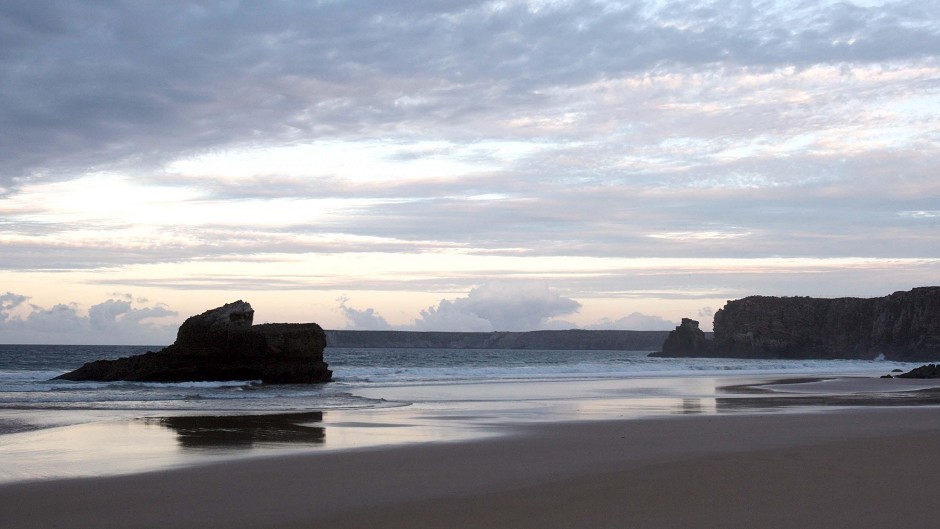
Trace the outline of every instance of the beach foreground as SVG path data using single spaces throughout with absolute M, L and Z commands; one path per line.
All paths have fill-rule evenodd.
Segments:
M 934 407 L 839 409 L 822 412 L 691 416 L 631 420 L 519 425 L 511 435 L 477 440 L 269 457 L 131 475 L 15 483 L 0 486 L 5 528 L 166 528 L 459 527 L 935 527 L 934 486 L 940 476 L 940 460 L 934 456 L 940 443 L 940 409 Z

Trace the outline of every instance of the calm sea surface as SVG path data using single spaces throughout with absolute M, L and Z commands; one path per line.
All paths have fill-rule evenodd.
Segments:
M 95 359 L 110 359 L 143 353 L 160 347 L 127 346 L 0 345 L 0 409 L 78 409 L 154 411 L 167 410 L 210 412 L 281 412 L 307 410 L 357 409 L 407 405 L 409 401 L 392 401 L 374 397 L 378 388 L 462 385 L 496 382 L 529 382 L 571 380 L 600 380 L 745 375 L 771 375 L 883 374 L 896 367 L 909 370 L 910 365 L 883 361 L 808 360 L 673 359 L 649 358 L 647 352 L 613 351 L 448 350 L 430 349 L 353 349 L 327 348 L 325 358 L 334 372 L 335 383 L 316 385 L 264 385 L 254 381 L 174 383 L 101 382 L 53 381 L 54 377 Z M 399 389 L 394 395 L 407 394 Z
M 725 359 L 650 359 L 644 351 L 540 351 L 514 350 L 358 349 L 328 348 L 324 357 L 334 371 L 335 382 L 315 385 L 265 385 L 256 381 L 163 383 L 55 381 L 51 379 L 91 360 L 139 354 L 159 347 L 0 345 L 0 482 L 129 473 L 267 454 L 330 449 L 352 449 L 494 436 L 519 423 L 653 417 L 676 414 L 736 413 L 754 411 L 753 391 L 735 389 L 747 384 L 789 377 L 824 377 L 832 375 L 878 376 L 896 368 L 908 370 L 912 365 L 881 361 L 764 361 Z

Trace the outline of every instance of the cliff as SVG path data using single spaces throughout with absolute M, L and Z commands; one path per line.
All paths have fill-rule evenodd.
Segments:
M 326 342 L 324 331 L 316 323 L 298 324 L 274 324 L 252 325 L 254 311 L 248 303 L 240 300 L 189 318 L 179 327 L 176 342 L 160 351 L 114 360 L 101 360 L 87 363 L 79 368 L 55 378 L 68 380 L 177 382 L 190 381 L 259 380 L 268 383 L 309 383 L 330 381 L 332 373 L 322 358 Z
M 617 350 L 650 351 L 658 349 L 667 335 L 667 331 L 574 330 L 556 331 L 506 332 L 429 332 L 326 330 L 327 343 L 329 347 L 368 348 L 429 348 L 452 349 L 518 349 L 541 350 Z
M 907 361 L 927 361 L 940 359 L 940 286 L 917 288 L 878 298 L 841 298 L 781 297 L 753 296 L 729 302 L 714 315 L 714 339 L 709 345 L 696 350 L 690 347 L 666 348 L 656 356 L 703 356 L 761 358 L 873 359 L 881 355 L 890 360 Z M 688 337 L 689 329 L 678 329 L 666 341 L 676 343 Z

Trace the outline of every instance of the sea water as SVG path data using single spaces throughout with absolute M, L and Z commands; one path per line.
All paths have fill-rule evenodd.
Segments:
M 841 360 L 762 360 L 691 358 L 651 358 L 646 351 L 579 351 L 427 349 L 362 349 L 326 348 L 325 358 L 334 372 L 334 383 L 310 385 L 268 385 L 255 381 L 160 383 L 130 382 L 77 382 L 52 379 L 91 360 L 119 358 L 161 348 L 156 346 L 0 345 L 0 410 L 103 410 L 134 412 L 282 412 L 376 408 L 410 405 L 409 395 L 427 395 L 429 390 L 421 387 L 448 387 L 451 394 L 454 387 L 493 383 L 525 383 L 529 389 L 539 382 L 679 378 L 742 375 L 769 376 L 781 375 L 882 374 L 895 368 L 910 369 L 909 364 L 881 361 Z M 0 434 L 28 427 L 27 421 L 0 421 Z
M 805 375 L 809 376 L 883 374 L 896 368 L 908 370 L 912 364 L 883 361 L 849 360 L 761 360 L 713 358 L 652 358 L 647 351 L 578 351 L 434 349 L 360 349 L 326 348 L 325 359 L 334 373 L 334 383 L 310 385 L 266 385 L 256 381 L 159 383 L 141 382 L 79 382 L 53 379 L 92 360 L 117 358 L 161 349 L 155 346 L 0 345 L 0 409 L 47 409 L 242 411 L 285 412 L 289 411 L 369 408 L 408 404 L 362 396 L 375 394 L 377 388 L 475 384 L 498 382 L 545 382 L 565 380 L 601 380 L 742 375 Z
M 0 345 L 0 481 L 143 471 L 273 451 L 362 447 L 476 437 L 493 434 L 500 425 L 541 421 L 644 417 L 678 413 L 717 413 L 739 410 L 726 387 L 783 377 L 878 376 L 895 369 L 909 370 L 913 365 L 886 361 L 834 360 L 673 359 L 648 357 L 648 351 L 598 351 L 327 348 L 323 355 L 334 373 L 334 383 L 305 385 L 271 385 L 253 381 L 162 383 L 120 382 L 77 382 L 52 379 L 89 361 L 140 354 L 161 347 L 117 346 Z

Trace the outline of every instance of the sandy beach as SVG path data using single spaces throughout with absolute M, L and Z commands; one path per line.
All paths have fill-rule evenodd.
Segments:
M 514 426 L 508 435 L 462 442 L 435 442 L 394 447 L 255 458 L 178 469 L 119 476 L 14 483 L 0 486 L 5 528 L 164 528 L 468 527 L 935 527 L 933 483 L 940 477 L 940 460 L 934 456 L 940 443 L 940 408 L 930 407 L 842 409 L 797 413 L 698 415 L 616 421 L 565 422 Z

